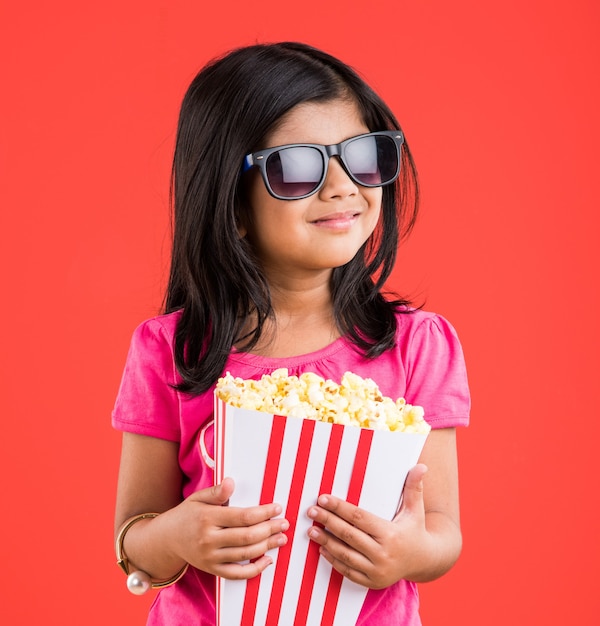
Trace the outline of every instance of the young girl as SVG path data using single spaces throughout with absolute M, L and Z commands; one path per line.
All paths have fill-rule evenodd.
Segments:
M 401 508 L 393 521 L 382 519 L 326 493 L 305 513 L 315 522 L 308 535 L 321 547 L 321 555 L 341 574 L 369 589 L 358 625 L 420 625 L 416 582 L 436 579 L 452 567 L 461 551 L 455 427 L 469 422 L 469 394 L 461 349 L 452 327 L 440 316 L 411 309 L 407 301 L 383 297 L 382 288 L 393 267 L 399 239 L 410 231 L 416 217 L 418 193 L 414 164 L 398 122 L 387 106 L 349 67 L 323 52 L 296 42 L 241 48 L 207 65 L 192 82 L 181 107 L 173 168 L 174 238 L 165 314 L 146 321 L 135 331 L 113 415 L 113 425 L 124 432 L 116 510 L 117 555 L 134 591 L 163 586 L 152 607 L 148 625 L 215 624 L 215 576 L 236 579 L 254 578 L 273 562 L 267 552 L 285 545 L 288 523 L 280 505 L 273 503 L 243 509 L 225 506 L 235 489 L 234 476 L 213 487 L 213 390 L 218 377 L 228 371 L 241 378 L 256 378 L 283 366 L 296 375 L 309 371 L 339 381 L 346 370 L 375 380 L 384 394 L 424 406 L 432 428 L 418 465 L 408 474 Z

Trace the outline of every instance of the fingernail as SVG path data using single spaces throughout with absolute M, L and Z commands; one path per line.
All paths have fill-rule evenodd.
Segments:
M 282 510 L 282 507 L 280 505 L 276 504 L 275 507 L 275 515 L 277 515 L 281 514 Z
M 327 505 L 329 501 L 327 496 L 323 495 L 320 495 L 318 499 L 318 503 L 323 506 L 325 506 Z
M 283 520 L 283 521 L 281 524 L 281 530 L 285 532 L 286 531 L 289 529 L 289 523 L 287 520 Z
M 283 535 L 277 539 L 277 544 L 280 546 L 282 546 L 286 544 L 287 542 L 287 537 L 284 535 Z
M 314 539 L 318 537 L 318 530 L 314 527 L 313 527 L 309 530 L 308 534 L 310 538 Z
M 317 514 L 317 510 L 316 509 L 311 507 L 312 508 L 309 508 L 307 512 L 307 516 L 310 518 L 316 518 Z

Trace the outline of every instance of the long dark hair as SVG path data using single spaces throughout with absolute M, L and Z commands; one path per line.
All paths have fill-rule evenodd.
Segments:
M 179 389 L 195 394 L 206 392 L 221 374 L 234 343 L 244 342 L 243 350 L 250 350 L 260 338 L 264 323 L 273 313 L 268 282 L 246 239 L 238 237 L 237 219 L 244 209 L 244 188 L 241 169 L 244 155 L 264 147 L 261 143 L 289 110 L 303 102 L 328 102 L 339 98 L 354 99 L 369 130 L 401 129 L 387 105 L 351 68 L 326 53 L 301 43 L 276 43 L 243 47 L 207 64 L 194 79 L 184 97 L 180 113 L 171 182 L 174 229 L 171 267 L 164 312 L 182 311 L 175 337 L 175 362 L 182 379 Z M 408 234 L 416 218 L 418 203 L 417 175 L 407 143 L 402 147 L 401 174 L 396 184 L 384 187 L 381 217 L 376 230 L 350 262 L 333 270 L 331 283 L 334 312 L 337 328 L 371 359 L 393 346 L 396 327 L 395 313 L 409 303 L 405 299 L 387 299 L 380 293 L 393 268 L 400 238 Z M 250 333 L 243 330 L 251 313 L 257 324 Z

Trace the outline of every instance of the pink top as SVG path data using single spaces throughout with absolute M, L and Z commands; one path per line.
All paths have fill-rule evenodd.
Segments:
M 367 359 L 343 336 L 323 349 L 309 354 L 287 358 L 268 358 L 235 351 L 230 354 L 225 369 L 235 376 L 255 379 L 282 366 L 296 375 L 309 371 L 338 382 L 347 370 L 373 379 L 386 397 L 403 397 L 411 404 L 422 405 L 431 428 L 453 427 L 469 424 L 470 399 L 463 355 L 455 331 L 445 319 L 435 314 L 417 311 L 409 314 L 398 314 L 398 333 L 395 347 L 374 360 Z M 172 386 L 181 380 L 176 370 L 173 355 L 174 335 L 180 312 L 151 318 L 139 326 L 134 333 L 112 419 L 113 426 L 121 430 L 178 442 L 184 497 L 213 485 L 213 388 L 198 397 L 176 391 Z M 187 626 L 191 624 L 215 626 L 215 582 L 213 576 L 190 567 L 187 573 L 178 583 L 159 592 L 150 612 L 148 625 Z M 415 626 L 420 624 L 416 583 L 400 581 L 388 588 L 368 592 L 357 626 Z

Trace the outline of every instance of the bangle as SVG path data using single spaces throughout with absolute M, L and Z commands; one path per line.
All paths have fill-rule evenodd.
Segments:
M 117 563 L 128 577 L 127 580 L 127 587 L 130 592 L 136 595 L 142 595 L 147 592 L 150 588 L 163 588 L 171 585 L 177 582 L 187 571 L 189 565 L 187 562 L 184 566 L 177 574 L 167 580 L 159 581 L 153 581 L 147 573 L 139 570 L 129 572 L 129 560 L 125 553 L 123 545 L 125 536 L 129 529 L 136 523 L 142 520 L 156 518 L 159 514 L 157 513 L 144 513 L 131 518 L 124 523 L 119 532 L 116 539 L 116 551 Z

